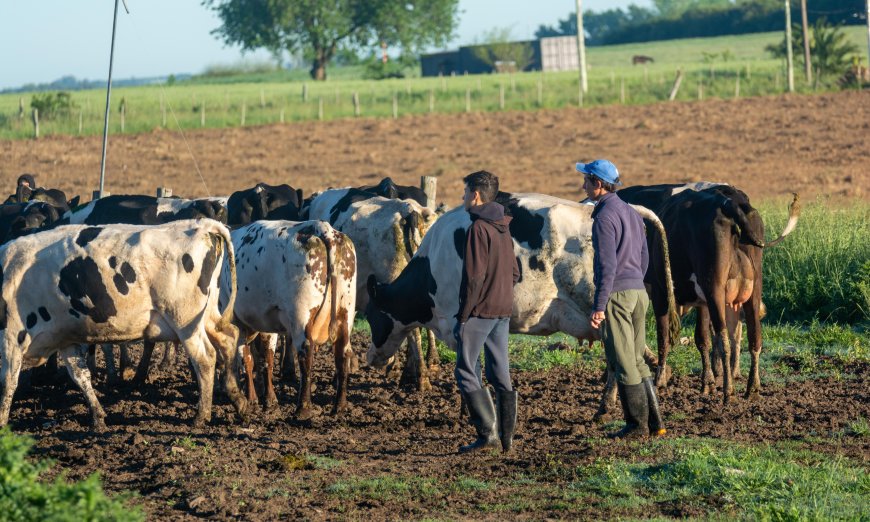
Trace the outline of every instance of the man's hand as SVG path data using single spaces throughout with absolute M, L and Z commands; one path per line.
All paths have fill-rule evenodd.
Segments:
M 462 328 L 465 324 L 458 321 L 457 321 L 453 329 L 453 333 L 455 338 L 458 342 L 461 342 L 461 332 Z
M 605 315 L 604 311 L 596 311 L 591 315 L 590 320 L 591 326 L 595 329 L 599 328 L 601 324 L 605 319 Z

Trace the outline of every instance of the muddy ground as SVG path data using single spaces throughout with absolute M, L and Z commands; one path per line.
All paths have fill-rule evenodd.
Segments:
M 32 434 L 37 440 L 35 455 L 56 459 L 76 479 L 99 470 L 109 491 L 136 491 L 149 519 L 185 519 L 193 517 L 254 520 L 289 519 L 480 519 L 610 518 L 619 514 L 587 502 L 558 503 L 559 491 L 571 479 L 560 474 L 603 458 L 629 460 L 643 458 L 629 443 L 601 440 L 612 427 L 592 422 L 601 385 L 600 374 L 561 368 L 543 372 L 514 372 L 520 402 L 518 430 L 514 451 L 505 457 L 494 454 L 471 457 L 456 455 L 457 447 L 471 440 L 473 431 L 460 420 L 458 396 L 452 377 L 452 364 L 445 364 L 432 382 L 432 390 L 421 394 L 402 388 L 379 372 L 362 369 L 352 376 L 349 398 L 352 411 L 337 418 L 329 415 L 333 393 L 331 356 L 321 352 L 317 357 L 314 401 L 324 413 L 306 423 L 293 420 L 295 390 L 286 384 L 278 385 L 279 408 L 268 413 L 258 409 L 247 426 L 239 425 L 227 400 L 219 396 L 211 425 L 200 429 L 191 427 L 197 393 L 184 356 L 166 373 L 152 368 L 151 381 L 141 388 L 97 386 L 110 426 L 104 434 L 93 434 L 87 427 L 90 418 L 82 396 L 64 376 L 54 385 L 35 386 L 14 401 L 11 423 L 16 432 Z M 865 465 L 870 454 L 870 438 L 843 434 L 857 418 L 870 418 L 870 374 L 866 365 L 844 369 L 839 379 L 796 380 L 785 385 L 768 384 L 764 371 L 762 399 L 751 403 L 739 396 L 724 410 L 719 396 L 700 396 L 697 376 L 677 376 L 660 396 L 670 436 L 706 437 L 751 444 L 791 441 L 817 453 L 847 457 Z M 411 485 L 409 491 L 385 485 L 383 493 L 370 483 L 355 497 L 341 487 L 385 477 L 397 477 Z M 683 506 L 653 504 L 647 515 L 676 517 L 704 514 Z M 499 486 L 469 492 L 450 488 L 471 478 Z M 354 334 L 354 349 L 362 356 L 368 336 Z M 522 481 L 532 478 L 552 489 L 532 488 Z M 498 504 L 514 505 L 510 513 L 498 513 Z
M 190 151 L 178 130 L 159 130 L 144 135 L 111 135 L 108 155 L 106 189 L 114 194 L 154 194 L 157 186 L 168 186 L 181 196 L 225 195 L 258 182 L 287 183 L 308 193 L 331 186 L 359 185 L 389 175 L 402 184 L 418 184 L 422 175 L 439 176 L 439 200 L 457 205 L 462 193 L 461 177 L 482 168 L 498 174 L 504 190 L 514 192 L 542 192 L 573 199 L 580 197 L 580 179 L 573 170 L 573 163 L 607 156 L 617 164 L 627 185 L 706 180 L 728 182 L 744 189 L 753 200 L 774 198 L 797 191 L 809 200 L 822 193 L 870 199 L 870 91 L 851 91 L 809 96 L 785 96 L 730 100 L 518 112 L 412 116 L 391 120 L 360 119 L 216 130 L 187 130 Z M 99 182 L 101 137 L 46 137 L 39 140 L 0 141 L 0 181 L 10 190 L 20 172 L 34 172 L 40 184 L 89 197 Z

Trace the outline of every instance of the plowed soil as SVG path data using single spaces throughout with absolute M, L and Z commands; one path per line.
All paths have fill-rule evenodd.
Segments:
M 108 489 L 137 491 L 149 519 L 230 518 L 247 520 L 365 518 L 373 520 L 421 518 L 460 518 L 504 519 L 504 514 L 481 511 L 480 506 L 524 498 L 534 504 L 536 494 L 522 486 L 504 486 L 464 494 L 445 492 L 443 485 L 472 479 L 510 484 L 512 478 L 545 474 L 554 468 L 569 469 L 605 458 L 636 460 L 638 451 L 626 442 L 600 442 L 609 429 L 592 421 L 602 384 L 599 375 L 568 369 L 514 373 L 514 384 L 521 398 L 515 448 L 510 455 L 459 456 L 456 449 L 473 439 L 473 431 L 461 417 L 450 364 L 434 377 L 432 390 L 420 393 L 401 388 L 380 372 L 363 368 L 352 376 L 349 396 L 351 411 L 341 416 L 330 416 L 333 370 L 330 353 L 319 353 L 316 362 L 314 402 L 324 413 L 305 423 L 293 419 L 296 389 L 284 383 L 278 385 L 279 407 L 267 413 L 258 407 L 248 425 L 236 423 L 231 405 L 218 393 L 212 423 L 204 428 L 191 428 L 198 392 L 184 357 L 162 374 L 153 367 L 150 382 L 141 388 L 96 386 L 107 415 L 108 432 L 94 435 L 88 428 L 90 417 L 81 394 L 65 376 L 19 393 L 13 405 L 11 423 L 15 431 L 32 434 L 38 440 L 35 454 L 57 460 L 77 479 L 99 470 Z M 746 401 L 739 395 L 724 409 L 719 395 L 701 396 L 697 376 L 676 376 L 660 395 L 669 435 L 722 439 L 749 444 L 792 440 L 818 452 L 866 463 L 870 442 L 866 436 L 841 436 L 856 418 L 870 418 L 870 367 L 844 368 L 845 379 L 796 380 L 784 385 L 766 384 L 759 401 Z M 345 498 L 339 485 L 343 480 L 378 479 L 386 476 L 442 484 L 437 494 L 368 491 L 362 500 Z M 509 515 L 520 519 L 569 518 L 610 518 L 616 514 L 580 502 L 551 511 L 531 507 Z M 663 504 L 647 515 L 676 516 L 688 515 Z M 369 340 L 366 335 L 356 333 L 353 340 L 355 351 L 362 356 Z M 325 465 L 312 465 L 306 454 L 328 459 Z
M 518 112 L 412 116 L 391 120 L 357 119 L 217 130 L 187 130 L 185 140 L 177 129 L 159 130 L 144 135 L 110 135 L 105 189 L 114 194 L 154 194 L 157 186 L 171 187 L 177 196 L 225 195 L 260 181 L 272 184 L 287 183 L 306 192 L 363 183 L 391 176 L 397 183 L 418 185 L 421 175 L 439 176 L 439 201 L 457 205 L 462 193 L 462 176 L 483 168 L 500 176 L 502 189 L 511 192 L 542 192 L 573 199 L 580 197 L 580 180 L 573 168 L 574 162 L 604 157 L 616 162 L 627 185 L 706 180 L 728 182 L 744 189 L 753 201 L 799 192 L 807 199 L 819 194 L 869 198 L 870 190 L 870 90 L 809 96 L 788 96 L 682 103 Z M 11 192 L 16 177 L 23 172 L 35 173 L 40 184 L 89 197 L 98 184 L 102 138 L 57 136 L 31 140 L 0 142 L 0 177 Z

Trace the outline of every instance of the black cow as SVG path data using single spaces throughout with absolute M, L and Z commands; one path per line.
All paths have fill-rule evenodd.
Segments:
M 300 221 L 300 210 L 303 205 L 303 194 L 301 189 L 297 189 L 285 184 L 274 186 L 259 182 L 255 187 L 235 192 L 231 194 L 227 202 L 228 216 L 228 223 L 232 226 L 246 225 L 258 220 L 279 220 Z
M 227 222 L 226 202 L 225 198 L 206 198 L 189 200 L 176 198 L 160 198 L 142 195 L 112 195 L 88 203 L 65 214 L 63 220 L 65 224 L 87 224 L 91 225 L 114 224 L 155 225 L 186 219 L 210 218 L 223 223 Z
M 67 202 L 65 192 L 57 189 L 36 188 L 27 192 L 28 201 L 23 202 L 0 205 L 0 244 L 43 228 L 47 228 L 60 221 L 63 215 L 79 202 L 78 196 Z
M 752 359 L 745 397 L 756 396 L 760 389 L 758 363 L 761 347 L 761 274 L 762 249 L 776 244 L 795 228 L 799 211 L 796 194 L 790 209 L 789 222 L 780 237 L 769 243 L 764 243 L 764 225 L 758 212 L 751 205 L 745 193 L 728 185 L 710 184 L 702 190 L 679 190 L 680 186 L 670 185 L 634 187 L 616 192 L 622 199 L 630 203 L 647 205 L 659 216 L 666 231 L 675 301 L 682 307 L 696 307 L 698 312 L 695 340 L 702 357 L 702 393 L 710 393 L 715 382 L 710 359 L 710 328 L 712 324 L 718 353 L 721 357 L 724 403 L 732 393 L 739 347 L 730 346 L 735 338 L 741 307 L 747 322 L 747 332 Z M 657 385 L 665 387 L 668 374 L 666 360 L 671 341 L 664 289 L 666 279 L 661 261 L 661 243 L 656 239 L 657 231 L 651 230 L 648 237 L 651 262 L 646 277 L 656 318 L 659 363 L 657 371 Z
M 390 177 L 385 177 L 379 184 L 375 185 L 358 187 L 359 190 L 367 192 L 390 199 L 416 200 L 423 207 L 427 207 L 427 198 L 423 190 L 415 186 L 408 186 L 396 185 Z

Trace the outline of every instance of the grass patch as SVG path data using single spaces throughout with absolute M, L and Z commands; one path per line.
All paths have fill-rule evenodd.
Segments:
M 776 448 L 768 446 L 746 447 L 721 441 L 676 439 L 656 443 L 656 452 L 667 456 L 655 464 L 600 461 L 574 470 L 578 477 L 569 486 L 571 490 L 589 494 L 601 499 L 600 506 L 627 509 L 639 516 L 650 503 L 673 505 L 703 510 L 710 516 L 742 517 L 767 520 L 856 520 L 866 516 L 865 509 L 870 501 L 870 479 L 867 470 L 843 459 L 831 458 L 814 452 Z
M 6 427 L 0 430 L 0 520 L 33 521 L 115 520 L 122 521 L 133 521 L 144 520 L 144 516 L 139 507 L 129 505 L 132 497 L 129 493 L 110 498 L 103 492 L 99 474 L 94 474 L 82 481 L 73 483 L 67 481 L 63 472 L 52 481 L 41 481 L 39 477 L 53 466 L 52 462 L 29 460 L 27 454 L 34 444 L 30 438 L 15 435 Z

